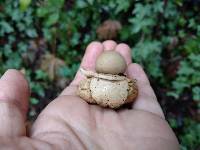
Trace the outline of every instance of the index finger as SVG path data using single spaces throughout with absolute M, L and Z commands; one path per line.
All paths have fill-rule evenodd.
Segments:
M 91 43 L 87 46 L 86 51 L 83 57 L 80 67 L 82 67 L 87 70 L 91 70 L 94 71 L 95 69 L 95 63 L 97 58 L 103 51 L 103 46 L 100 42 L 96 42 L 96 41 Z M 85 78 L 80 71 L 81 70 L 78 70 L 73 81 L 71 82 L 70 86 L 66 87 L 62 92 L 60 95 L 75 95 L 75 92 L 77 88 L 77 86 L 81 80 L 83 80 Z
M 90 43 L 86 49 L 86 51 L 83 57 L 80 67 L 82 67 L 87 70 L 90 70 L 95 71 L 95 65 L 97 57 L 103 52 L 103 45 L 99 42 L 95 42 L 97 41 Z M 74 79 L 71 84 L 72 85 L 78 85 L 79 82 L 84 79 L 84 77 L 80 72 L 79 70 L 78 70 L 76 75 Z

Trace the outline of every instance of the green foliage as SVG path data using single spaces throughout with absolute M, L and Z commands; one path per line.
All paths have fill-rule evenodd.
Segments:
M 157 77 L 161 76 L 162 74 L 162 72 L 160 66 L 161 57 L 160 56 L 162 48 L 161 47 L 161 42 L 154 40 L 156 41 L 145 40 L 147 41 L 142 41 L 138 43 L 137 44 L 134 48 L 132 52 L 136 62 L 137 62 L 144 65 L 147 69 L 147 70 L 152 76 Z M 153 59 L 150 59 L 151 58 Z
M 1 54 L 4 59 L 4 66 L 3 64 L 0 70 L 1 73 L 5 71 L 6 69 L 13 68 L 19 69 L 22 65 L 21 53 L 27 51 L 28 43 L 28 39 L 27 41 L 25 37 L 30 38 L 36 38 L 37 36 L 37 32 L 33 25 L 34 24 L 33 15 L 33 9 L 31 8 L 29 9 L 25 12 L 24 13 L 19 10 L 19 4 L 17 1 L 13 2 L 9 0 L 5 2 L 4 6 L 4 11 L 0 13 L 0 38 L 7 36 L 6 37 L 6 41 L 0 48 Z
M 43 7 L 38 8 L 37 11 L 37 16 L 39 17 L 43 17 L 44 19 L 45 26 L 47 26 L 48 27 L 53 25 L 58 22 L 60 16 L 62 5 L 63 7 L 64 1 L 65 0 L 56 0 L 58 1 L 53 0 L 49 0 L 47 1 L 48 0 L 44 1 L 42 5 Z
M 79 65 L 80 64 L 74 64 L 70 67 L 72 68 L 69 68 L 65 66 L 58 69 L 58 74 L 62 77 L 64 77 L 72 79 L 75 75 L 78 69 Z
M 200 69 L 199 71 L 200 65 L 200 55 L 190 54 L 186 59 L 181 61 L 180 66 L 180 68 L 177 73 L 177 78 L 172 82 L 172 86 L 174 90 L 174 92 L 172 92 L 168 93 L 177 98 L 179 98 L 180 94 L 185 90 L 189 91 L 193 93 L 193 98 L 200 100 L 200 99 L 197 99 L 200 97 L 199 93 L 200 75 Z
M 199 146 L 200 136 L 200 124 L 196 124 L 198 123 L 193 121 L 192 120 L 187 118 L 187 119 L 184 120 L 185 124 L 184 132 L 183 136 L 180 137 L 182 143 L 185 143 L 184 147 L 183 145 L 182 148 L 184 150 L 184 149 L 188 150 L 196 148 Z
M 25 0 L 14 1 L 10 0 L 0 1 L 0 75 L 7 69 L 12 68 L 20 69 L 24 73 L 29 81 L 32 93 L 30 101 L 30 108 L 29 117 L 35 117 L 38 113 L 37 106 L 41 105 L 42 101 L 56 96 L 59 91 L 58 83 L 59 79 L 49 80 L 49 72 L 55 71 L 60 78 L 66 79 L 67 84 L 73 78 L 79 66 L 84 50 L 89 43 L 94 40 L 98 40 L 96 31 L 103 21 L 110 19 L 115 20 L 121 23 L 122 28 L 115 40 L 129 44 L 132 50 L 132 56 L 134 61 L 142 65 L 154 84 L 156 83 L 156 89 L 164 90 L 161 97 L 165 97 L 181 103 L 186 100 L 181 97 L 188 96 L 187 101 L 195 107 L 183 106 L 182 110 L 188 113 L 188 117 L 184 119 L 182 129 L 180 129 L 180 123 L 176 117 L 169 117 L 168 119 L 171 126 L 177 133 L 181 144 L 181 148 L 185 150 L 195 149 L 199 143 L 199 127 L 198 122 L 189 115 L 189 109 L 194 111 L 194 114 L 197 114 L 200 108 L 200 43 L 200 27 L 198 2 L 178 0 L 172 1 L 153 0 L 135 1 L 129 0 L 125 1 L 119 0 L 78 0 L 74 1 L 54 0 L 41 0 L 39 1 Z M 46 61 L 48 68 L 54 68 L 50 71 L 41 67 L 41 59 L 48 53 L 56 60 L 63 65 L 57 69 L 53 60 Z M 169 106 L 163 102 L 167 99 L 161 99 L 164 108 Z M 174 112 L 167 112 L 167 114 L 178 115 Z M 171 72 L 169 68 L 173 68 Z
M 198 36 L 199 37 L 194 37 L 188 38 L 183 47 L 184 51 L 185 52 L 189 54 L 194 54 L 192 53 L 198 54 L 200 51 L 200 43 L 199 45 L 200 41 L 200 37 Z
M 37 69 L 39 70 L 36 70 L 35 75 L 35 79 L 40 80 L 44 80 L 48 79 L 48 74 L 42 70 L 41 69 Z
M 139 33 L 139 32 L 144 34 L 147 35 L 153 32 L 153 28 L 156 24 L 156 22 L 158 14 L 163 12 L 163 1 L 156 1 L 155 3 L 149 4 L 150 3 L 143 4 L 139 3 L 135 5 L 135 8 L 132 13 L 133 13 L 134 17 L 129 19 L 130 23 L 132 23 L 132 33 Z M 141 11 L 142 10 L 144 11 Z
M 31 90 L 33 93 L 37 93 L 38 95 L 39 96 L 44 97 L 45 95 L 44 86 L 46 86 L 41 84 L 43 83 L 39 82 L 30 82 L 30 86 Z
M 27 10 L 27 9 L 31 2 L 31 0 L 20 0 L 19 2 L 20 6 L 20 10 L 23 11 Z
M 33 105 L 35 105 L 39 103 L 39 100 L 35 98 L 32 97 L 30 100 L 30 103 Z
M 195 101 L 200 101 L 200 87 L 198 86 L 196 86 L 192 88 L 192 92 L 193 98 Z M 199 106 L 200 106 L 200 105 L 199 104 Z

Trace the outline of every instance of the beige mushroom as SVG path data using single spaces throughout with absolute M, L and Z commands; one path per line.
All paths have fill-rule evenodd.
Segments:
M 123 57 L 124 56 L 121 56 L 118 52 L 112 51 L 106 51 L 102 53 L 98 58 L 96 62 L 96 72 L 100 73 L 111 74 L 115 74 L 124 73 L 127 67 L 126 63 Z
M 96 65 L 96 70 L 98 73 L 86 70 L 82 68 L 80 70 L 86 77 L 86 79 L 81 81 L 78 88 L 77 94 L 82 98 L 89 103 L 92 103 L 97 104 L 104 107 L 117 108 L 121 106 L 126 103 L 130 103 L 133 102 L 136 97 L 137 97 L 138 91 L 136 83 L 136 79 L 132 80 L 123 75 L 118 75 L 124 73 L 126 69 L 126 63 L 124 59 L 119 53 L 112 51 L 106 51 L 101 54 L 97 60 Z

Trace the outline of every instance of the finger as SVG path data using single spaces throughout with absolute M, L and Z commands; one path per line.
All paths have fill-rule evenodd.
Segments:
M 1 124 L 0 129 L 0 136 L 13 136 L 25 135 L 25 123 L 24 125 L 25 118 L 28 108 L 28 103 L 29 91 L 28 84 L 23 75 L 18 71 L 11 69 L 13 70 L 8 70 L 2 77 L 0 80 L 0 120 Z
M 86 49 L 86 51 L 81 63 L 81 66 L 79 67 L 83 67 L 84 69 L 93 70 L 94 72 L 95 68 L 95 63 L 98 56 L 102 53 L 103 49 L 103 45 L 99 42 L 94 42 L 90 43 Z M 76 85 L 83 79 L 84 79 L 84 77 L 80 72 L 79 70 L 76 75 L 74 80 L 73 80 L 71 84 Z
M 94 42 L 90 43 L 86 49 L 86 51 L 84 55 L 83 59 L 81 63 L 81 67 L 86 68 L 84 69 L 93 70 L 94 72 L 95 68 L 95 65 L 97 57 L 103 52 L 103 45 L 99 42 Z
M 138 95 L 137 99 L 134 103 L 133 105 L 133 109 L 143 110 L 146 111 L 151 112 L 158 115 L 162 117 L 164 117 L 163 111 L 162 110 L 158 102 L 154 92 L 145 73 L 141 67 L 140 65 L 136 64 L 130 64 L 128 67 L 128 72 L 127 70 L 128 77 L 133 78 L 135 78 L 137 81 L 138 91 Z
M 110 50 L 114 50 L 117 45 L 117 43 L 115 41 L 111 40 L 107 40 L 102 43 L 104 47 L 104 49 L 105 51 Z
M 103 45 L 99 42 L 94 42 L 90 43 L 86 49 L 86 51 L 81 63 L 80 67 L 82 67 L 87 70 L 91 70 L 94 71 L 95 69 L 95 65 L 97 57 L 103 52 Z M 85 78 L 80 72 L 81 71 L 78 71 L 74 79 L 71 83 L 70 85 L 77 86 L 79 82 Z M 62 95 L 68 93 L 69 93 L 67 88 L 65 88 L 61 94 Z
M 127 64 L 128 65 L 132 63 L 131 54 L 131 50 L 129 46 L 127 44 L 121 43 L 122 44 L 118 44 L 115 49 L 115 51 L 119 52 L 125 59 Z
M 29 87 L 27 82 L 24 76 L 21 72 L 18 71 L 13 69 L 10 69 L 4 73 L 0 80 L 0 101 L 2 102 L 6 102 L 15 104 L 23 114 L 25 117 L 28 109 L 28 100 L 30 93 Z

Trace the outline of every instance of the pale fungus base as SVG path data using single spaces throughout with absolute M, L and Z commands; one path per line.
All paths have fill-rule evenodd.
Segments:
M 123 105 L 124 104 L 133 102 L 135 98 L 136 98 L 138 93 L 138 89 L 136 84 L 136 80 L 132 80 L 122 75 L 118 75 L 124 73 L 127 67 L 127 65 L 122 55 L 114 51 L 105 51 L 97 58 L 96 63 L 96 67 L 95 65 L 96 72 L 89 71 L 85 70 L 82 67 L 80 70 L 86 77 L 86 79 L 80 82 L 77 93 L 80 97 L 89 103 L 97 104 L 104 107 L 117 108 Z
M 82 69 L 81 68 L 81 72 L 88 78 L 86 79 L 81 81 L 78 88 L 77 94 L 83 99 L 89 103 L 97 104 L 103 107 L 117 108 L 123 105 L 124 104 L 133 102 L 135 98 L 136 98 L 138 93 L 138 89 L 136 85 L 136 80 L 132 80 L 127 78 L 127 77 L 117 75 L 107 74 L 100 74 Z

